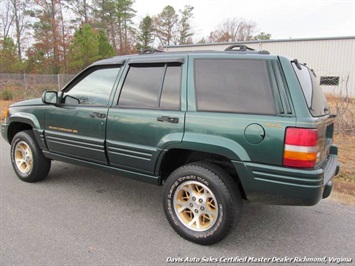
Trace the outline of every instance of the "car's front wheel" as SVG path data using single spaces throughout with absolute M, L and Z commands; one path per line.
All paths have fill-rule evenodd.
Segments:
M 241 198 L 240 193 L 233 179 L 221 168 L 214 164 L 202 162 L 204 163 L 194 163 L 183 166 L 174 171 L 168 178 L 165 185 L 164 202 L 164 211 L 169 222 L 176 232 L 184 238 L 197 244 L 208 245 L 216 243 L 222 240 L 234 225 L 236 220 L 241 214 Z
M 44 179 L 48 175 L 51 165 L 51 160 L 44 157 L 42 152 L 35 139 L 33 132 L 29 130 L 25 130 L 27 131 L 22 131 L 16 134 L 13 139 L 11 145 L 11 160 L 13 168 L 18 177 L 22 180 L 28 182 L 35 182 Z

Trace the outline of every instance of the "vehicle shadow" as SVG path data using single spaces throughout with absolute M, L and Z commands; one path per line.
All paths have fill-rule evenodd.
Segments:
M 168 230 L 171 235 L 179 239 L 178 235 L 174 234 L 165 218 L 162 206 L 163 189 L 161 187 L 90 169 L 66 164 L 58 162 L 55 162 L 49 175 L 42 183 L 42 185 L 63 189 L 63 187 L 71 193 L 94 196 L 93 200 L 97 201 L 108 202 L 114 205 L 127 206 L 134 212 L 139 214 L 159 225 L 159 231 Z M 311 209 L 307 207 L 272 206 L 253 204 L 243 201 L 242 217 L 239 223 L 224 241 L 212 246 L 215 249 L 222 249 L 233 251 L 236 247 L 241 246 L 248 249 L 253 249 L 256 245 L 260 249 L 266 251 L 270 249 L 270 245 L 274 245 L 276 243 L 289 246 L 296 240 L 301 241 L 303 237 L 306 241 L 309 236 L 300 234 L 300 230 L 314 228 L 313 222 L 308 219 L 307 214 Z M 187 245 L 195 245 L 191 243 Z

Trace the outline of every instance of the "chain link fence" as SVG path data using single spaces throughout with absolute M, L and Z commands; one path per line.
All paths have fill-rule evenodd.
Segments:
M 75 75 L 62 74 L 52 75 L 45 75 L 23 74 L 12 74 L 0 73 L 0 98 L 4 100 L 29 99 L 27 98 L 39 97 L 44 91 L 49 90 L 59 90 L 72 79 Z

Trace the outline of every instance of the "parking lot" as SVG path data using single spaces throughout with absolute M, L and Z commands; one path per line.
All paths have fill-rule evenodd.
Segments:
M 134 264 L 159 265 L 188 259 L 192 262 L 230 263 L 236 264 L 238 259 L 254 259 L 268 258 L 276 260 L 290 258 L 295 265 L 303 264 L 302 259 L 326 257 L 327 263 L 332 258 L 349 258 L 354 260 L 355 254 L 355 208 L 337 203 L 330 200 L 324 200 L 314 207 L 296 207 L 252 205 L 244 202 L 241 222 L 225 240 L 213 246 L 200 246 L 189 242 L 179 237 L 170 226 L 165 218 L 162 208 L 162 188 L 85 168 L 54 162 L 48 178 L 41 182 L 31 184 L 20 181 L 12 170 L 9 158 L 9 146 L 1 137 L 0 144 L 0 265 L 127 265 Z M 295 258 L 301 259 L 298 263 Z

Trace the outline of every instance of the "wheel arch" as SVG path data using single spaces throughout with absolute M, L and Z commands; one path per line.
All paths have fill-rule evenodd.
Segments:
M 186 164 L 204 161 L 212 163 L 217 165 L 224 169 L 235 181 L 241 193 L 243 198 L 245 198 L 245 193 L 240 181 L 239 176 L 230 159 L 222 155 L 217 153 L 213 153 L 199 150 L 185 149 L 177 148 L 173 148 L 168 150 L 163 151 L 157 164 L 156 171 L 160 178 L 159 185 L 163 184 L 171 173 L 176 169 Z
M 15 135 L 19 132 L 27 130 L 33 130 L 33 128 L 31 124 L 22 122 L 11 122 L 8 127 L 7 137 L 9 142 L 10 143 L 11 143 Z
M 21 131 L 28 130 L 38 129 L 40 128 L 40 124 L 37 118 L 37 117 L 32 114 L 24 113 L 20 112 L 12 115 L 11 116 L 9 122 L 7 136 L 9 143 L 11 143 L 13 138 L 17 133 Z

